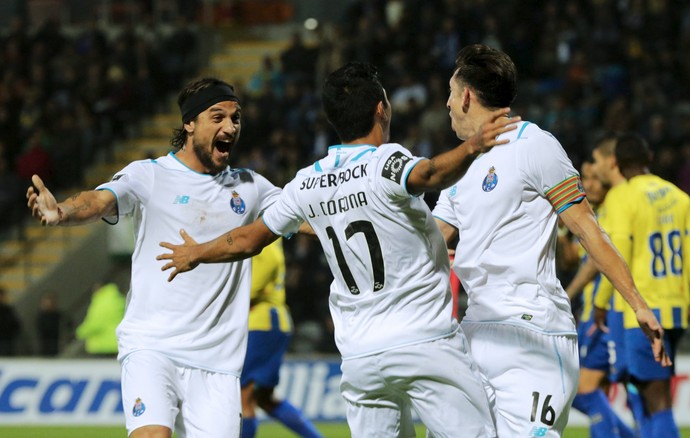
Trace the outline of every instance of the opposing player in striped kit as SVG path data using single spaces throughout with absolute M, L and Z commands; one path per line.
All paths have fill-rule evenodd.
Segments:
M 492 413 L 482 378 L 470 357 L 465 338 L 452 316 L 448 255 L 443 239 L 421 195 L 424 191 L 442 188 L 462 175 L 468 164 L 481 152 L 501 142 L 495 138 L 513 128 L 511 121 L 503 116 L 509 109 L 496 110 L 476 135 L 452 150 L 431 159 L 415 157 L 401 145 L 387 143 L 392 113 L 389 101 L 373 66 L 354 62 L 333 72 L 326 80 L 323 93 L 324 110 L 343 143 L 330 147 L 327 156 L 300 171 L 284 189 L 279 200 L 254 224 L 230 232 L 213 241 L 198 246 L 184 233 L 184 245 L 161 244 L 174 252 L 160 255 L 158 259 L 171 260 L 162 268 L 172 269 L 171 278 L 200 264 L 234 260 L 252 255 L 279 236 L 296 232 L 302 222 L 308 222 L 321 242 L 334 277 L 330 294 L 330 310 L 334 321 L 336 343 L 343 358 L 341 392 L 347 403 L 347 419 L 353 437 L 414 437 L 415 433 L 411 414 L 413 408 L 431 435 L 439 437 L 496 437 Z
M 257 406 L 269 415 L 302 437 L 309 438 L 321 438 L 321 434 L 299 409 L 286 400 L 278 400 L 273 392 L 279 381 L 279 372 L 293 332 L 293 325 L 285 297 L 285 281 L 286 269 L 282 243 L 282 239 L 278 239 L 252 258 L 252 281 L 249 316 L 249 331 L 246 355 L 241 378 L 241 387 L 243 414 L 242 427 L 242 438 L 254 438 L 258 427 L 256 412 Z
M 611 199 L 607 196 L 602 213 L 611 239 L 629 265 L 636 284 L 665 329 L 664 342 L 672 360 L 679 342 L 688 324 L 688 307 L 690 303 L 690 261 L 687 256 L 690 246 L 690 197 L 676 186 L 649 172 L 652 156 L 646 141 L 637 135 L 628 133 L 618 137 L 615 148 L 615 159 L 621 173 L 627 180 L 625 195 Z M 670 383 L 675 369 L 659 365 L 646 347 L 646 335 L 635 316 L 634 308 L 624 304 L 623 316 L 625 355 L 630 381 L 638 390 L 643 402 L 644 412 L 639 424 L 642 438 L 671 438 L 680 436 L 673 416 Z M 602 286 L 595 297 L 596 317 L 600 323 L 605 319 L 605 308 L 614 289 Z
M 656 359 L 666 364 L 668 360 L 661 341 L 663 330 L 634 285 L 624 262 L 599 227 L 582 189 L 578 174 L 561 146 L 555 138 L 532 123 L 522 121 L 516 130 L 500 135 L 508 144 L 493 148 L 473 161 L 466 173 L 458 182 L 442 192 L 433 213 L 447 242 L 459 236 L 453 267 L 468 294 L 468 308 L 461 325 L 469 340 L 471 353 L 496 393 L 497 431 L 501 437 L 560 436 L 567 423 L 570 406 L 576 393 L 579 372 L 576 331 L 569 300 L 556 276 L 555 257 L 557 222 L 559 216 L 585 247 L 601 271 L 610 278 L 637 312 L 637 318 L 652 342 Z M 449 106 L 452 127 L 460 139 L 475 135 L 480 125 L 490 119 L 495 109 L 511 105 L 517 90 L 515 65 L 505 53 L 482 45 L 471 45 L 459 51 L 454 74 L 450 80 Z
M 587 273 L 590 264 L 585 250 L 576 239 L 568 242 L 579 255 L 580 268 L 566 289 L 571 302 L 581 298 L 582 306 L 577 328 L 580 359 L 580 379 L 577 394 L 573 402 L 573 407 L 587 415 L 590 420 L 590 438 L 633 438 L 635 435 L 632 429 L 622 421 L 612 408 L 605 390 L 612 383 L 617 383 L 619 376 L 611 372 L 615 369 L 616 349 L 617 345 L 610 332 L 596 329 L 594 314 L 594 297 L 602 282 L 607 282 L 595 269 L 591 278 Z M 585 161 L 581 168 L 581 178 L 583 187 L 586 192 L 588 201 L 596 213 L 600 209 L 608 190 L 609 185 L 604 185 L 596 175 L 594 162 Z M 608 135 L 597 143 L 595 151 L 615 145 L 615 137 Z

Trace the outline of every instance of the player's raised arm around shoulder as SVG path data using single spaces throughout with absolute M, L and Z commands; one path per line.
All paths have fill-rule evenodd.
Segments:
M 481 125 L 477 133 L 458 146 L 451 150 L 427 160 L 423 160 L 413 168 L 407 180 L 407 187 L 410 193 L 420 194 L 427 191 L 440 190 L 447 187 L 462 177 L 471 163 L 479 154 L 487 151 L 494 146 L 509 143 L 508 139 L 497 140 L 498 136 L 516 128 L 516 123 L 520 121 L 520 117 L 507 118 L 510 108 L 504 108 L 491 113 L 491 119 Z
M 33 175 L 32 180 L 33 186 L 29 187 L 26 194 L 28 206 L 34 217 L 40 220 L 43 225 L 53 226 L 60 225 L 79 225 L 93 222 L 107 216 L 117 215 L 117 201 L 115 196 L 112 192 L 105 190 L 94 190 L 77 193 L 61 203 L 57 203 L 56 199 L 46 187 L 39 176 Z
M 640 326 L 650 340 L 656 360 L 665 366 L 670 365 L 671 361 L 666 354 L 663 345 L 663 330 L 653 313 L 635 286 L 630 270 L 623 258 L 599 225 L 593 212 L 586 199 L 579 203 L 573 204 L 559 214 L 565 224 L 575 235 L 586 250 L 590 259 L 598 270 L 606 276 L 629 304 L 635 312 Z
M 263 248 L 281 236 L 273 233 L 264 223 L 262 217 L 251 224 L 236 228 L 206 243 L 198 244 L 183 230 L 179 231 L 184 242 L 178 245 L 161 241 L 160 246 L 171 250 L 173 252 L 158 255 L 156 260 L 171 260 L 162 267 L 163 271 L 174 268 L 167 281 L 172 281 L 177 274 L 191 270 L 201 263 L 216 263 L 231 262 L 249 258 L 261 252 Z

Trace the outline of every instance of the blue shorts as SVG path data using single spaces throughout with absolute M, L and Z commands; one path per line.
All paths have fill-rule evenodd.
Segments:
M 610 370 L 609 355 L 610 335 L 597 329 L 590 335 L 588 335 L 589 330 L 594 326 L 594 320 L 584 322 L 581 322 L 578 327 L 578 341 L 580 361 L 580 367 L 595 370 L 599 370 L 608 374 Z
M 666 367 L 662 367 L 654 358 L 650 343 L 641 328 L 625 329 L 625 339 L 627 350 L 627 357 L 629 365 L 629 371 L 632 381 L 637 381 L 641 382 L 657 380 L 669 380 L 675 373 L 674 366 Z M 664 343 L 668 356 L 675 362 L 677 347 L 684 333 L 685 329 L 679 328 L 677 329 L 666 329 L 664 335 Z
M 249 383 L 254 382 L 257 387 L 264 388 L 273 388 L 277 386 L 279 381 L 279 373 L 283 358 L 289 344 L 291 336 L 289 333 L 280 331 L 277 314 L 274 310 L 271 311 L 272 329 L 269 331 L 249 331 L 247 350 L 240 382 L 242 388 L 246 387 Z
M 608 344 L 609 360 L 610 369 L 609 376 L 610 381 L 615 382 L 623 382 L 627 380 L 628 376 L 628 366 L 625 345 L 625 331 L 623 321 L 623 312 L 609 311 L 607 314 L 607 325 L 609 329 L 609 340 Z

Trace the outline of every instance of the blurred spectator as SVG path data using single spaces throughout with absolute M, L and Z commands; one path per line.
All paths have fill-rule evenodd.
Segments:
M 84 320 L 76 329 L 76 338 L 85 342 L 85 349 L 88 354 L 93 356 L 116 357 L 118 350 L 118 345 L 115 330 L 123 318 L 125 307 L 125 299 L 115 283 L 104 284 L 94 284 L 92 297 Z
M 260 69 L 252 75 L 247 86 L 247 92 L 251 95 L 255 96 L 260 95 L 269 87 L 272 94 L 278 98 L 282 97 L 284 90 L 284 78 L 282 72 L 274 64 L 274 60 L 269 56 L 267 55 L 262 58 L 262 64 Z
M 75 116 L 71 111 L 66 110 L 57 117 L 56 125 L 53 131 L 53 142 L 50 149 L 51 160 L 58 171 L 55 172 L 54 179 L 54 187 L 61 189 L 72 187 L 81 184 L 82 180 L 83 165 L 81 157 L 82 147 L 81 143 L 82 137 L 77 127 Z
M 57 299 L 55 295 L 51 293 L 46 293 L 40 298 L 39 309 L 36 319 L 36 325 L 39 338 L 39 353 L 41 356 L 50 357 L 58 355 L 60 349 L 61 331 L 65 323 L 65 319 L 57 304 Z
M 0 32 L 0 139 L 6 146 L 3 154 L 11 170 L 23 178 L 38 170 L 49 179 L 53 171 L 57 187 L 79 183 L 82 170 L 104 151 L 111 152 L 113 141 L 129 137 L 138 132 L 139 115 L 152 113 L 155 107 L 153 96 L 166 93 L 198 68 L 197 31 L 184 17 L 195 18 L 196 14 L 181 14 L 171 11 L 171 16 L 180 17 L 179 26 L 167 26 L 168 33 L 160 32 L 166 26 L 152 21 L 148 14 L 145 31 L 130 24 L 104 26 L 94 17 L 82 28 L 63 29 L 63 20 L 52 16 L 35 29 L 29 28 L 21 18 L 13 17 L 8 28 Z M 199 2 L 185 1 L 172 4 L 171 8 L 189 11 L 199 6 Z M 71 167 L 61 167 L 70 156 Z M 51 169 L 51 155 L 56 167 Z
M 299 31 L 290 35 L 290 45 L 280 55 L 280 63 L 266 61 L 247 85 L 243 99 L 243 142 L 251 146 L 234 152 L 234 166 L 261 169 L 278 185 L 285 183 L 295 170 L 325 154 L 325 148 L 336 143 L 332 128 L 324 120 L 319 101 L 323 77 L 349 60 L 374 62 L 388 86 L 395 114 L 390 140 L 434 155 L 457 143 L 447 113 L 448 82 L 459 47 L 480 42 L 503 48 L 516 63 L 522 84 L 512 111 L 535 122 L 559 138 L 575 165 L 587 156 L 595 138 L 604 130 L 636 130 L 651 141 L 656 157 L 654 170 L 690 191 L 690 145 L 690 81 L 690 6 L 682 2 L 654 1 L 566 0 L 522 3 L 491 0 L 349 0 L 342 18 L 329 22 L 321 20 L 315 32 Z M 163 96 L 174 82 L 198 65 L 200 37 L 193 23 L 198 0 L 176 2 L 187 13 L 167 14 L 181 19 L 178 27 L 160 25 L 149 12 L 138 21 L 136 27 L 100 27 L 94 19 L 81 31 L 66 33 L 55 20 L 35 34 L 18 18 L 0 38 L 0 141 L 4 141 L 6 162 L 17 175 L 20 167 L 36 166 L 27 151 L 38 142 L 49 151 L 65 150 L 57 136 L 64 121 L 53 108 L 75 114 L 82 169 L 111 146 L 113 138 L 130 136 L 139 117 L 156 109 L 152 96 Z M 286 258 L 294 266 L 298 298 L 328 288 L 328 268 L 316 262 L 308 275 L 299 264 L 303 244 L 286 244 Z M 310 302 L 294 298 L 295 320 L 314 318 Z M 424 198 L 433 205 L 434 193 Z M 316 245 L 314 260 L 322 250 Z
M 41 129 L 36 129 L 28 139 L 25 150 L 21 153 L 17 159 L 17 174 L 21 180 L 23 185 L 29 184 L 33 174 L 38 174 L 45 182 L 52 182 L 53 170 L 53 164 L 52 159 L 44 144 L 48 138 Z
M 281 53 L 280 58 L 283 73 L 285 74 L 287 80 L 293 80 L 301 82 L 313 77 L 314 73 L 317 53 L 305 46 L 300 32 L 294 32 L 291 39 L 291 44 Z
M 21 323 L 14 309 L 9 303 L 9 298 L 5 289 L 0 288 L 0 356 L 14 356 L 16 353 L 16 345 L 15 345 L 21 330 Z
M 185 16 L 179 16 L 177 23 L 172 34 L 163 40 L 162 49 L 163 56 L 161 58 L 163 70 L 168 81 L 167 82 L 168 90 L 173 89 L 187 77 L 197 70 L 198 66 L 198 60 L 196 56 L 198 44 L 198 37 Z
M 6 160 L 0 155 L 0 213 L 0 235 L 4 232 L 7 227 L 19 221 L 23 211 L 22 204 L 24 188 L 20 182 L 16 174 L 12 172 Z

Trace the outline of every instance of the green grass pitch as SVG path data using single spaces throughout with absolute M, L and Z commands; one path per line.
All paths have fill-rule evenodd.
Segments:
M 123 427 L 61 427 L 57 426 L 51 427 L 38 427 L 28 426 L 16 427 L 0 426 L 0 436 L 8 438 L 122 438 L 127 436 Z M 278 424 L 271 422 L 264 422 L 259 426 L 257 438 L 293 438 L 297 436 Z M 347 425 L 343 423 L 320 423 L 316 426 L 326 438 L 349 438 L 350 434 Z M 564 438 L 589 438 L 588 428 L 568 428 L 564 433 Z M 690 428 L 681 429 L 681 437 L 690 438 Z M 417 437 L 424 437 L 424 426 L 417 426 Z

